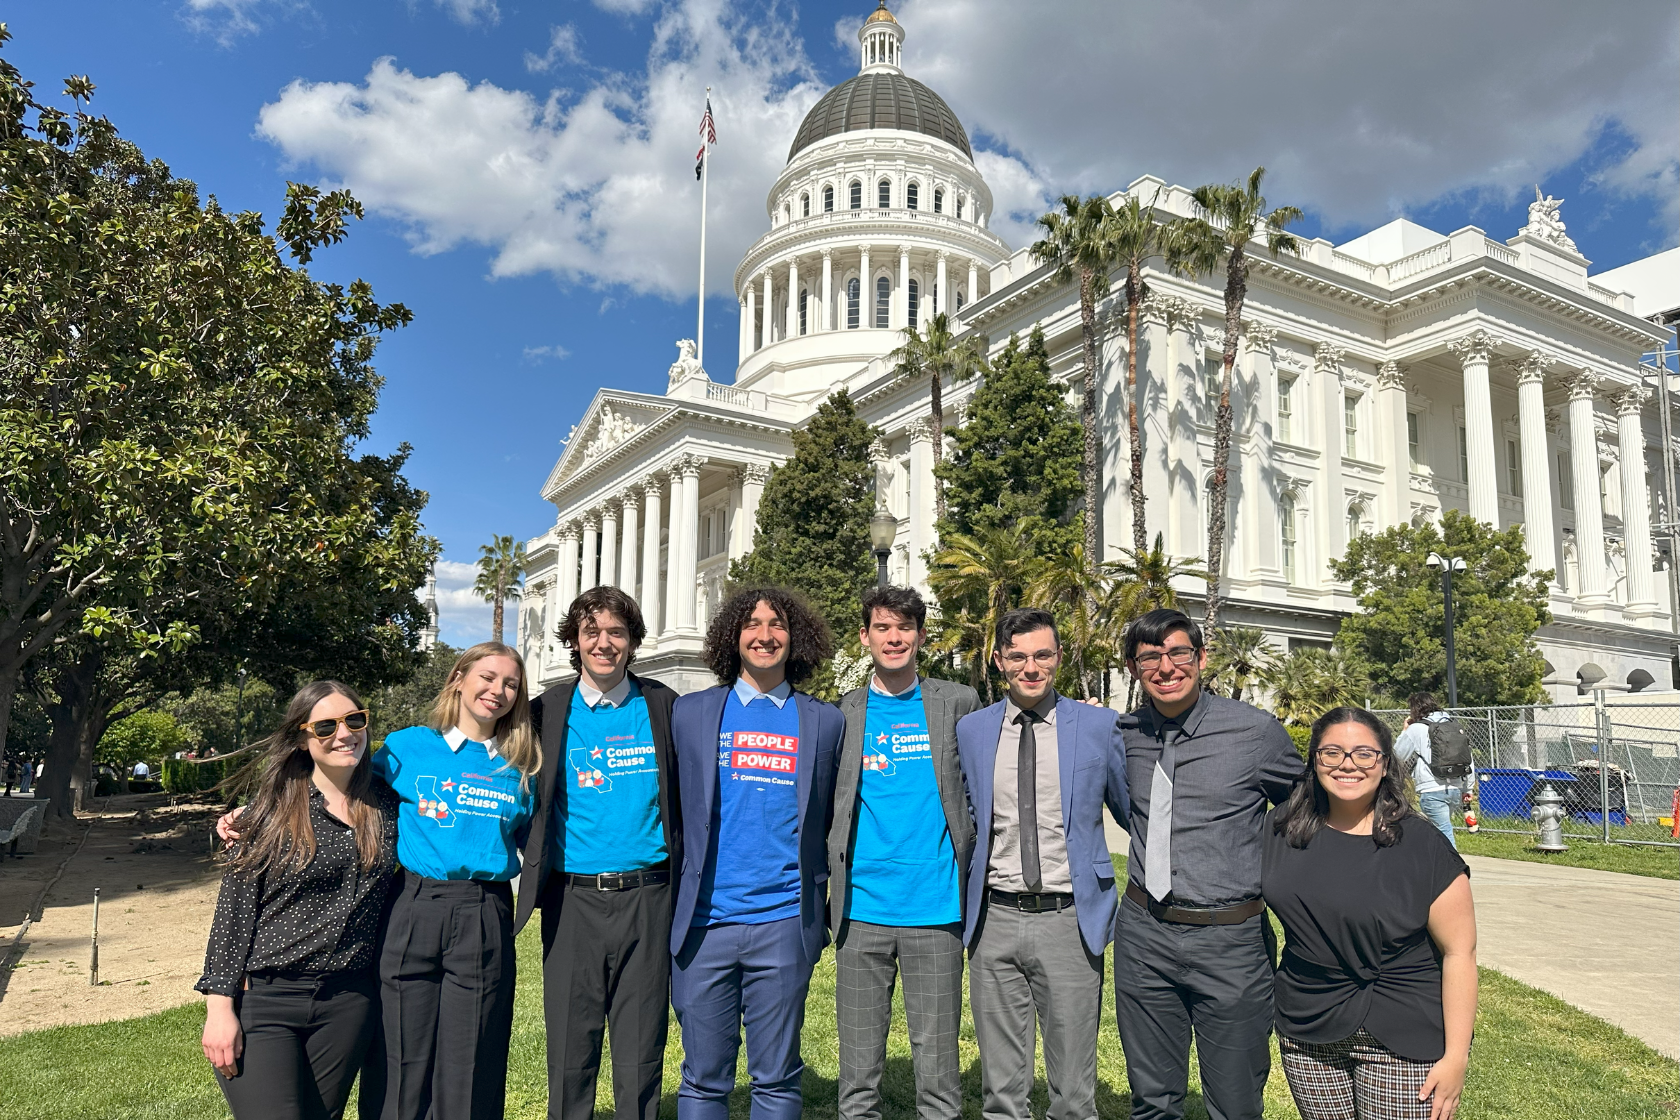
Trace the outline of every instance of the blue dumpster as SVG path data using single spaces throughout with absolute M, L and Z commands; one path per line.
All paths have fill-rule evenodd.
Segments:
M 1483 816 L 1518 817 L 1527 818 L 1532 807 L 1531 793 L 1543 782 L 1549 782 L 1568 800 L 1570 788 L 1577 782 L 1577 776 L 1567 771 L 1520 768 L 1492 768 L 1477 771 L 1478 787 L 1478 802 Z

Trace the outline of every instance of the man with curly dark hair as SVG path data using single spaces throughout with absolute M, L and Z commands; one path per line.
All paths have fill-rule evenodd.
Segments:
M 677 1107 L 681 1120 L 726 1120 L 744 1024 L 754 1120 L 795 1120 L 802 1112 L 800 1035 L 810 975 L 826 943 L 827 836 L 831 822 L 836 763 L 845 721 L 837 708 L 792 689 L 832 654 L 832 641 L 824 622 L 799 596 L 781 587 L 740 590 L 722 605 L 709 626 L 703 655 L 721 683 L 677 699 L 672 721 L 685 839 L 669 944 L 673 959 L 671 1001 L 682 1029 L 684 1055 Z

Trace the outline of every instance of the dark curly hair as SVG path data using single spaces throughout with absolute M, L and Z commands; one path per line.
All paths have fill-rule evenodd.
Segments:
M 1292 847 L 1304 848 L 1323 826 L 1328 815 L 1329 798 L 1321 785 L 1313 759 L 1328 728 L 1348 723 L 1357 723 L 1371 732 L 1382 752 L 1383 776 L 1379 783 L 1373 808 L 1373 839 L 1379 846 L 1388 847 L 1400 840 L 1404 818 L 1415 815 L 1405 797 L 1405 775 L 1396 764 L 1392 735 L 1388 728 L 1366 709 L 1342 705 L 1324 714 L 1311 727 L 1307 771 L 1297 783 L 1274 826 L 1275 832 L 1284 836 Z
M 646 627 L 637 603 L 627 592 L 609 585 L 599 585 L 583 592 L 572 602 L 557 629 L 557 638 L 570 649 L 570 658 L 573 671 L 581 671 L 581 656 L 579 652 L 580 631 L 586 621 L 601 613 L 615 615 L 623 622 L 629 634 L 631 650 L 626 664 L 634 662 L 636 651 L 646 637 Z
M 796 684 L 808 677 L 833 655 L 832 636 L 825 620 L 797 593 L 782 587 L 766 586 L 740 589 L 720 606 L 709 623 L 702 655 L 705 662 L 721 683 L 730 685 L 740 676 L 739 636 L 760 602 L 768 603 L 786 623 L 789 636 L 789 646 L 785 672 L 789 683 Z

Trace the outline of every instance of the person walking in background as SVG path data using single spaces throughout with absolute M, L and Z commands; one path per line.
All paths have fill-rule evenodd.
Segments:
M 802 1111 L 800 1035 L 810 976 L 826 942 L 827 838 L 831 824 L 836 763 L 845 722 L 836 708 L 792 689 L 832 655 L 831 639 L 821 618 L 793 593 L 779 588 L 749 588 L 723 603 L 709 625 L 703 656 L 721 684 L 677 699 L 672 717 L 684 834 L 681 870 L 670 939 L 673 962 L 671 999 L 682 1031 L 684 1056 L 677 1104 L 680 1120 L 727 1120 L 744 1025 L 753 1120 L 795 1120 Z
M 925 602 L 912 588 L 871 588 L 862 598 L 860 641 L 871 657 L 874 671 L 868 684 L 841 698 L 845 723 L 829 837 L 830 927 L 835 932 L 839 1115 L 845 1120 L 878 1120 L 882 1113 L 881 1089 L 895 982 L 902 972 L 905 1010 L 916 1083 L 916 1112 L 920 1120 L 954 1120 L 962 1109 L 958 1047 L 962 997 L 962 890 L 976 841 L 956 744 L 956 722 L 979 707 L 976 691 L 966 685 L 917 676 L 917 657 L 927 638 Z
M 1314 723 L 1310 743 L 1311 768 L 1285 803 L 1272 812 L 1264 838 L 1263 895 L 1285 930 L 1286 944 L 1276 979 L 1276 1025 L 1285 1073 L 1302 1120 L 1453 1120 L 1464 1088 L 1477 1002 L 1476 925 L 1467 868 L 1459 854 L 1405 801 L 1404 780 L 1387 728 L 1364 709 L 1341 706 Z
M 1141 615 L 1125 631 L 1124 661 L 1148 698 L 1125 733 L 1131 816 L 1128 878 L 1116 936 L 1115 978 L 1118 1027 L 1126 1058 L 1134 1120 L 1178 1120 L 1183 1116 L 1192 1036 L 1198 1055 L 1204 1103 L 1212 1120 L 1259 1120 L 1270 1063 L 1273 957 L 1261 888 L 1262 833 L 1268 803 L 1282 803 L 1304 771 L 1300 757 L 1279 721 L 1248 704 L 1203 691 L 1200 681 L 1207 657 L 1201 628 L 1180 610 L 1160 609 Z
M 555 1120 L 585 1120 L 594 1115 L 604 1024 L 611 1030 L 615 1114 L 618 1120 L 655 1120 L 660 1101 L 668 1029 L 672 868 L 681 864 L 682 834 L 671 735 L 674 690 L 627 671 L 647 631 L 636 602 L 620 588 L 604 585 L 589 589 L 571 603 L 556 632 L 579 675 L 532 700 L 532 715 L 542 743 L 542 765 L 536 783 L 536 803 L 517 896 L 516 934 L 539 904 L 542 908 L 543 992 L 549 1079 L 549 1116 Z
M 1453 800 L 1463 797 L 1457 781 L 1438 777 L 1433 770 L 1433 730 L 1453 722 L 1448 713 L 1441 711 L 1432 693 L 1418 692 L 1408 698 L 1409 716 L 1400 735 L 1394 744 L 1396 763 L 1403 775 L 1409 772 L 1422 814 L 1438 828 L 1456 851 L 1452 814 Z
M 1007 698 L 964 718 L 956 726 L 961 765 L 983 853 L 971 861 L 967 875 L 964 938 L 970 953 L 970 1004 L 981 1063 L 982 1117 L 1029 1120 L 1035 1064 L 1035 1020 L 1041 1026 L 1049 1095 L 1048 1120 L 1087 1120 L 1094 1115 L 1104 950 L 1114 936 L 1116 905 L 1115 873 L 1104 835 L 1102 816 L 1105 803 L 1119 824 L 1126 824 L 1127 786 L 1125 747 L 1117 713 L 1057 696 L 1052 683 L 1063 656 L 1053 616 L 1042 609 L 1017 609 L 1006 612 L 997 624 L 994 661 L 1008 684 Z
M 397 797 L 373 776 L 368 750 L 368 713 L 355 692 L 333 680 L 306 685 L 293 697 L 262 755 L 259 783 L 221 883 L 198 991 L 207 995 L 202 1047 L 236 1120 L 338 1117 L 379 1022 L 376 941 L 397 858 Z

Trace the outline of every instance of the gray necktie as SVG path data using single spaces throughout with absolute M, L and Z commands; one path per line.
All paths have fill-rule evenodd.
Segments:
M 1175 724 L 1163 729 L 1161 755 L 1155 766 L 1149 801 L 1149 815 L 1145 855 L 1145 887 L 1150 896 L 1160 902 L 1172 891 L 1171 872 L 1171 835 L 1173 800 L 1173 785 L 1171 774 L 1175 759 L 1174 743 L 1178 730 Z
M 1037 752 L 1034 725 L 1041 718 L 1032 710 L 1022 710 L 1015 719 L 1020 727 L 1018 765 L 1018 798 L 1020 845 L 1022 876 L 1028 893 L 1041 893 L 1042 884 L 1039 852 L 1036 795 Z

